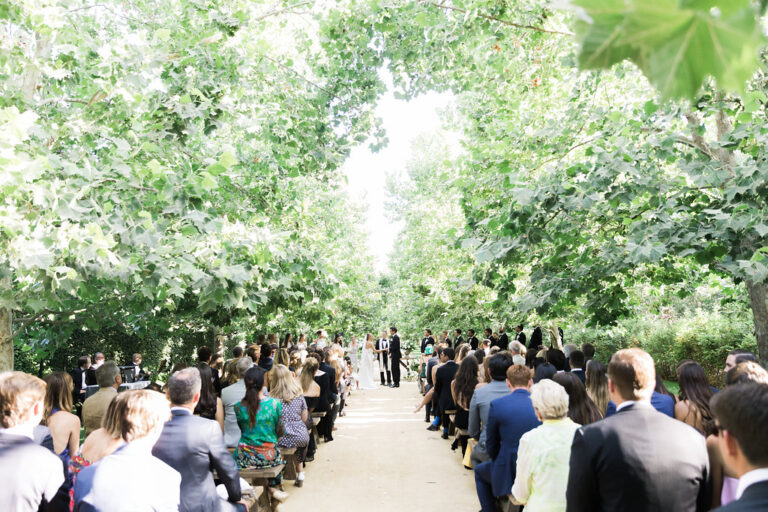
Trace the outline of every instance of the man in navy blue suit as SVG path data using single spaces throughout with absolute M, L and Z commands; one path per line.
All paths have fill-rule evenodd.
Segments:
M 475 481 L 482 512 L 495 512 L 496 498 L 506 496 L 510 491 L 515 478 L 517 453 L 520 439 L 523 435 L 541 424 L 536 415 L 530 397 L 529 389 L 532 384 L 530 369 L 522 365 L 511 365 L 507 371 L 507 383 L 512 394 L 493 400 L 490 404 L 488 419 L 486 449 L 492 461 L 479 464 L 475 469 Z

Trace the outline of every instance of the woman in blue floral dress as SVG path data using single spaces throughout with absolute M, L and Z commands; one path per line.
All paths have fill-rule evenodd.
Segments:
M 276 365 L 270 373 L 270 396 L 275 399 L 280 400 L 283 408 L 282 422 L 284 434 L 278 441 L 279 448 L 288 447 L 296 448 L 297 476 L 295 483 L 296 487 L 302 487 L 304 479 L 303 463 L 309 442 L 309 435 L 308 431 L 309 413 L 306 401 L 298 381 L 285 365 Z

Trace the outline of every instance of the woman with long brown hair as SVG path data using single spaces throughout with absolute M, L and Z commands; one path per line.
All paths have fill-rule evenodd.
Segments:
M 678 381 L 680 388 L 679 400 L 675 406 L 675 418 L 695 428 L 706 437 L 714 432 L 714 420 L 710 408 L 709 403 L 713 393 L 710 387 L 703 369 L 697 362 L 684 362 L 678 369 Z
M 193 413 L 204 418 L 214 420 L 218 422 L 224 433 L 224 416 L 222 400 L 215 393 L 212 378 L 212 369 L 206 363 L 200 363 L 197 366 L 201 379 L 201 384 L 200 399 Z
M 607 369 L 600 361 L 594 359 L 587 362 L 585 378 L 586 378 L 585 384 L 588 397 L 593 401 L 603 416 L 605 416 L 610 400 L 610 395 L 608 386 Z
M 79 446 L 81 421 L 72 411 L 73 405 L 72 400 L 73 382 L 71 376 L 64 372 L 53 372 L 45 377 L 46 389 L 44 404 L 44 421 L 50 430 L 52 435 L 54 452 L 68 465 L 70 457 L 77 453 Z
M 244 398 L 233 406 L 238 424 L 241 430 L 241 436 L 234 454 L 235 459 L 239 468 L 267 468 L 285 464 L 278 447 L 278 441 L 282 433 L 282 405 L 280 401 L 270 397 L 265 397 L 265 370 L 259 367 L 252 367 L 244 375 L 246 390 Z M 269 490 L 275 500 L 283 502 L 288 495 L 280 489 L 282 485 L 282 473 L 269 481 Z
M 564 387 L 569 397 L 568 417 L 574 422 L 580 425 L 586 425 L 598 421 L 604 417 L 604 412 L 600 412 L 595 404 L 588 396 L 584 385 L 577 376 L 569 372 L 562 372 L 555 374 L 552 380 Z
M 451 385 L 452 396 L 457 407 L 454 419 L 454 424 L 458 430 L 467 430 L 469 427 L 469 410 L 472 397 L 478 383 L 478 374 L 479 366 L 475 357 L 465 357 L 462 361 Z M 457 431 L 457 438 L 453 443 L 451 449 L 455 450 L 460 443 L 463 456 L 465 452 L 469 436 L 460 435 Z

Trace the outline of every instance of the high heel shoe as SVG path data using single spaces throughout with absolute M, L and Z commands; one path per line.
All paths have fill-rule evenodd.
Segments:
M 452 451 L 456 451 L 459 445 L 458 439 L 455 439 L 451 445 L 451 449 Z

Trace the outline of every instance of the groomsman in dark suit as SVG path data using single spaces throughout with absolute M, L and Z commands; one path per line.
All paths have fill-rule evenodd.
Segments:
M 464 344 L 464 340 L 462 336 L 462 330 L 460 329 L 455 329 L 455 334 L 454 349 L 457 349 L 463 342 Z
M 501 326 L 499 330 L 499 335 L 498 346 L 503 350 L 508 350 L 509 344 L 509 339 L 506 333 L 506 326 Z
M 396 327 L 392 326 L 390 329 L 391 340 L 389 346 L 389 354 L 391 362 L 392 385 L 391 387 L 396 388 L 400 388 L 400 361 L 402 357 L 400 343 L 400 339 Z
M 468 332 L 468 337 L 467 341 L 470 345 L 471 350 L 477 350 L 479 344 L 479 340 L 478 339 L 475 335 L 475 331 L 472 329 L 468 329 L 467 334 Z
M 538 350 L 538 347 L 543 344 L 543 338 L 542 331 L 539 325 L 534 327 L 529 343 L 529 348 L 534 350 Z
M 757 383 L 745 383 L 730 386 L 713 396 L 711 404 L 713 413 L 719 426 L 718 439 L 719 448 L 724 464 L 739 476 L 737 491 L 738 499 L 716 510 L 723 512 L 755 512 L 768 510 L 768 444 L 765 439 L 765 434 L 768 430 L 768 385 Z
M 699 512 L 709 510 L 710 495 L 708 455 L 704 437 L 691 427 L 656 411 L 649 402 L 655 387 L 655 370 L 653 358 L 641 349 L 633 348 L 618 351 L 612 358 L 608 367 L 610 397 L 618 407 L 615 415 L 577 430 L 572 444 L 567 492 L 567 512 L 676 512 L 680 511 Z
M 433 336 L 432 338 L 432 333 L 430 329 L 425 329 L 424 333 L 425 335 L 421 342 L 420 351 L 424 355 L 427 345 L 432 345 L 434 348 L 435 342 Z
M 515 341 L 521 342 L 520 343 L 524 346 L 526 346 L 526 336 L 524 332 L 523 331 L 523 326 L 524 325 L 520 324 L 516 326 L 516 334 Z
M 87 372 L 91 365 L 91 361 L 90 356 L 81 356 L 78 360 L 78 365 L 70 374 L 73 381 L 73 388 L 72 395 L 74 404 L 82 403 L 85 399 L 87 382 L 86 383 Z M 78 414 L 79 412 L 79 406 L 78 408 Z

